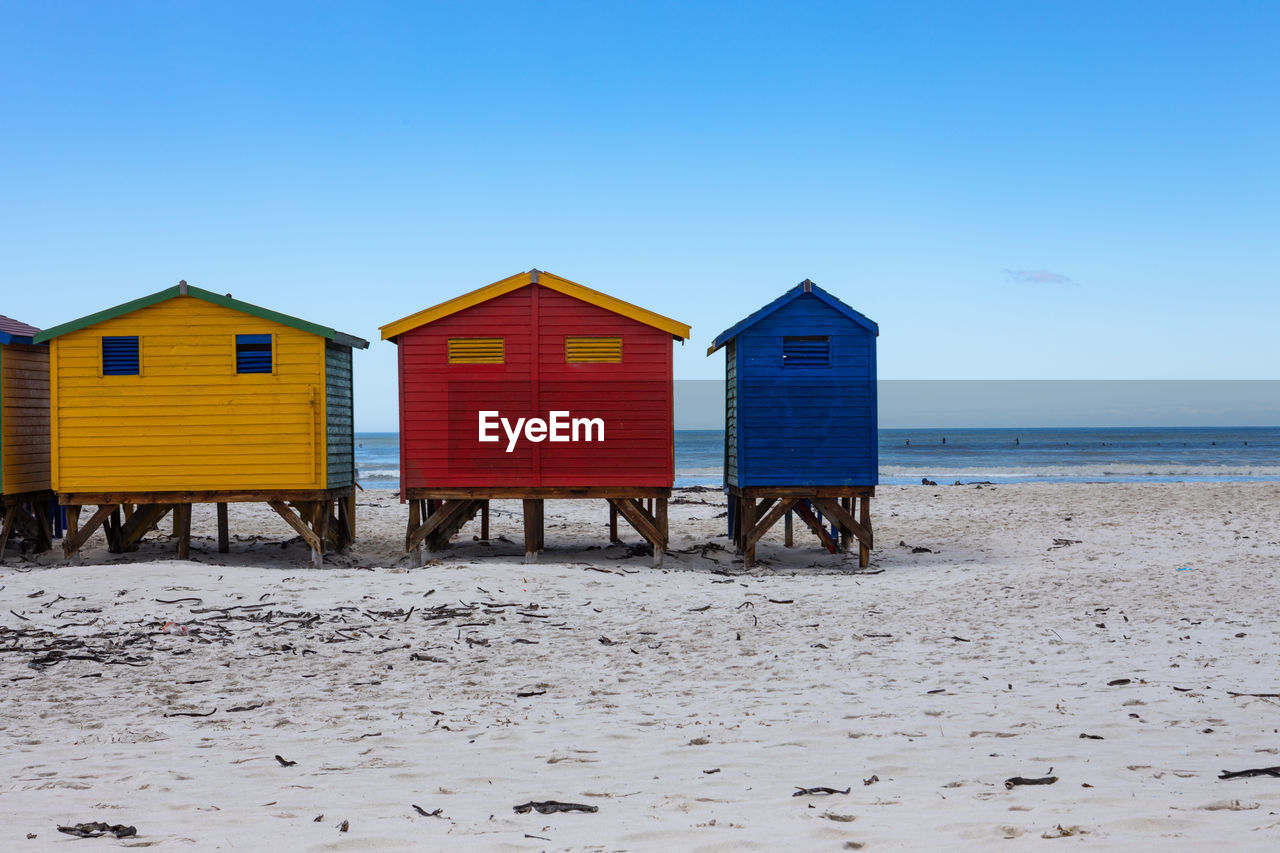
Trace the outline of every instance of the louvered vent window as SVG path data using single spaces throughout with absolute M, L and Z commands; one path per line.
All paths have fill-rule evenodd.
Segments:
M 448 362 L 452 364 L 499 364 L 505 362 L 504 338 L 454 338 L 448 340 Z
M 268 334 L 236 334 L 236 373 L 272 373 L 272 336 Z
M 109 337 L 103 336 L 102 341 L 102 375 L 139 375 L 139 340 L 137 336 L 117 336 Z
M 830 342 L 828 336 L 784 336 L 783 341 L 783 367 L 788 368 L 830 368 Z
M 620 363 L 622 359 L 622 339 L 618 337 L 566 337 L 565 348 L 567 363 Z

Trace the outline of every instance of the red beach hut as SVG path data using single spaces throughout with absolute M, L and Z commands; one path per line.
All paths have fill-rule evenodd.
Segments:
M 526 560 L 542 547 L 542 501 L 557 498 L 603 498 L 652 544 L 658 562 L 666 544 L 666 503 L 673 481 L 673 426 L 672 339 L 687 340 L 689 326 L 535 268 L 383 326 L 382 337 L 398 344 L 402 498 L 411 504 L 406 549 L 442 547 L 463 524 L 487 508 L 489 499 L 523 499 Z

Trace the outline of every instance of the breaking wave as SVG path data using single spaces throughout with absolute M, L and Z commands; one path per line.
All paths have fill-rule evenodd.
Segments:
M 1105 464 L 1029 466 L 1023 467 L 988 466 L 959 467 L 881 466 L 880 473 L 882 482 L 916 482 L 925 477 L 940 482 L 986 480 L 995 482 L 1030 481 L 1080 480 L 1126 482 L 1188 480 L 1250 480 L 1263 481 L 1280 480 L 1280 466 L 1242 465 L 1210 465 L 1119 463 Z

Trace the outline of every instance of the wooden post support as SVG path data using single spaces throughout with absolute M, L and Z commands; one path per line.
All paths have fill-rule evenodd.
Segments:
M 526 564 L 535 562 L 538 548 L 539 533 L 537 529 L 537 525 L 539 518 L 539 501 L 535 499 L 523 499 L 523 515 L 525 559 Z
M 609 509 L 609 540 L 610 544 L 619 542 L 618 533 L 618 511 L 616 506 L 611 501 L 608 503 Z
M 657 498 L 657 508 L 656 519 L 658 523 L 658 528 L 662 538 L 663 549 L 665 550 L 669 544 L 668 502 L 666 498 Z
M 871 525 L 869 504 L 870 498 L 865 495 L 859 499 L 860 507 L 859 518 L 863 528 L 868 533 L 866 541 L 859 540 L 859 564 L 863 569 L 869 565 L 870 550 L 873 545 L 873 534 Z
M 134 512 L 125 523 L 121 532 L 120 543 L 123 551 L 128 551 L 136 550 L 138 541 L 148 532 L 155 527 L 172 508 L 169 504 L 138 504 Z
M 784 520 L 784 547 L 788 548 L 792 548 L 794 544 L 793 533 L 793 515 L 792 511 L 788 510 L 785 515 Z
M 852 530 L 842 523 L 837 519 L 839 530 L 839 550 L 842 552 L 847 552 L 849 548 L 850 542 L 853 537 Z M 841 509 L 851 516 L 853 511 L 853 498 L 849 497 L 841 497 L 837 502 Z
M 545 500 L 537 499 L 537 550 L 540 552 L 545 549 Z
M 810 528 L 818 537 L 823 546 L 831 553 L 836 553 L 837 546 L 822 522 L 810 507 L 810 501 L 802 500 L 795 504 L 795 512 Z
M 110 553 L 123 553 L 122 532 L 121 508 L 118 504 L 104 523 L 104 529 L 108 542 L 108 549 Z
M 99 506 L 93 515 L 88 519 L 83 528 L 78 528 L 78 513 L 79 507 L 73 507 L 77 512 L 69 512 L 68 517 L 69 522 L 67 534 L 64 538 L 64 554 L 68 557 L 75 555 L 87 540 L 103 523 L 111 515 L 117 504 L 105 504 Z
M 489 541 L 489 515 L 490 503 L 488 500 L 484 500 L 481 505 L 481 524 L 480 541 Z
M 228 505 L 224 502 L 218 502 L 216 506 L 217 522 L 218 552 L 224 554 L 229 552 L 229 534 Z
M 750 568 L 754 565 L 755 549 L 755 543 L 749 540 L 749 535 L 755 526 L 756 518 L 756 507 L 755 498 L 750 496 L 744 496 L 741 503 L 741 516 L 739 524 L 741 542 L 740 549 L 744 558 L 744 568 Z
M 3 562 L 4 553 L 16 516 L 15 508 L 11 507 L 4 515 L 3 527 L 0 530 L 0 562 Z
M 33 506 L 38 527 L 36 536 L 35 553 L 44 553 L 52 548 L 52 522 L 49 504 L 45 500 L 38 499 L 33 502 Z
M 421 504 L 419 500 L 414 499 L 409 501 L 409 516 L 407 529 L 405 539 L 405 545 L 406 551 L 411 550 L 411 542 L 415 533 L 421 524 Z
M 349 508 L 349 501 L 344 498 L 338 498 L 336 502 L 336 525 L 338 532 L 338 548 L 340 554 L 347 554 L 354 539 L 352 532 L 352 520 Z
M 329 529 L 330 511 L 329 501 L 323 500 L 312 503 L 312 526 L 317 536 L 322 554 L 326 552 Z
M 188 503 L 174 504 L 173 512 L 177 538 L 178 557 L 181 561 L 190 559 L 191 520 L 192 504 Z

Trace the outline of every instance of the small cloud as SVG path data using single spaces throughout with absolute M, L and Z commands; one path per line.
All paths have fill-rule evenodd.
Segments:
M 1015 282 L 1030 284 L 1073 284 L 1072 279 L 1067 276 L 1042 269 L 1030 270 L 1020 270 L 1006 269 L 1005 272 L 1009 279 Z

